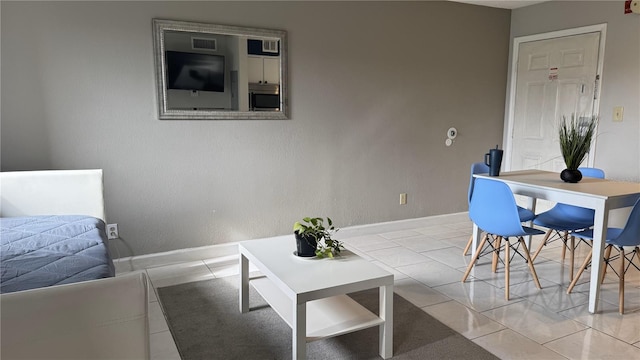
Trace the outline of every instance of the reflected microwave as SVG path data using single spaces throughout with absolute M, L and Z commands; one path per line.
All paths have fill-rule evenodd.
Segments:
M 279 84 L 265 84 L 249 83 L 249 111 L 280 111 L 280 103 Z

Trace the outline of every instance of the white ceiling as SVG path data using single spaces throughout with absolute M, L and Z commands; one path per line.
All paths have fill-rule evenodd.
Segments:
M 485 6 L 492 7 L 510 9 L 514 9 L 531 5 L 548 1 L 548 0 L 537 1 L 533 0 L 449 0 L 452 1 L 466 3 Z

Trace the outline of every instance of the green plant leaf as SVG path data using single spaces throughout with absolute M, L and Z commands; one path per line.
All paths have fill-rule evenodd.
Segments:
M 595 133 L 597 123 L 597 119 L 594 115 L 590 118 L 583 118 L 577 119 L 574 113 L 569 121 L 564 115 L 559 127 L 559 140 L 561 152 L 567 169 L 576 170 L 584 160 L 590 149 L 592 139 Z
M 342 248 L 344 248 L 343 244 L 336 240 L 332 239 L 332 235 L 339 230 L 334 227 L 333 222 L 329 217 L 325 218 L 328 225 L 325 229 L 324 223 L 324 219 L 320 217 L 304 217 L 301 222 L 295 222 L 293 226 L 294 231 L 308 239 L 312 237 L 316 242 L 316 248 L 315 253 L 317 257 L 325 257 L 334 258 L 335 255 L 339 254 Z

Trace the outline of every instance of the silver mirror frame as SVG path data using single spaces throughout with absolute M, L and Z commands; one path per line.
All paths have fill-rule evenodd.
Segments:
M 288 119 L 289 108 L 288 104 L 287 63 L 287 36 L 286 31 L 245 27 L 189 22 L 171 20 L 153 19 L 154 54 L 158 103 L 158 115 L 160 120 L 279 120 Z M 280 98 L 281 104 L 280 111 L 223 111 L 201 110 L 173 110 L 168 108 L 167 99 L 167 83 L 165 67 L 165 44 L 164 37 L 165 31 L 170 31 L 243 36 L 248 36 L 280 41 Z

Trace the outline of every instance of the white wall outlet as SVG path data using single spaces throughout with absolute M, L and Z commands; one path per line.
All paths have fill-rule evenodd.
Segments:
M 107 235 L 108 239 L 119 239 L 118 226 L 117 224 L 107 224 Z
M 401 193 L 400 196 L 400 205 L 406 205 L 407 203 L 407 194 L 405 193 Z
M 613 121 L 615 122 L 619 122 L 623 121 L 624 112 L 624 108 L 622 106 L 618 106 L 613 108 Z

